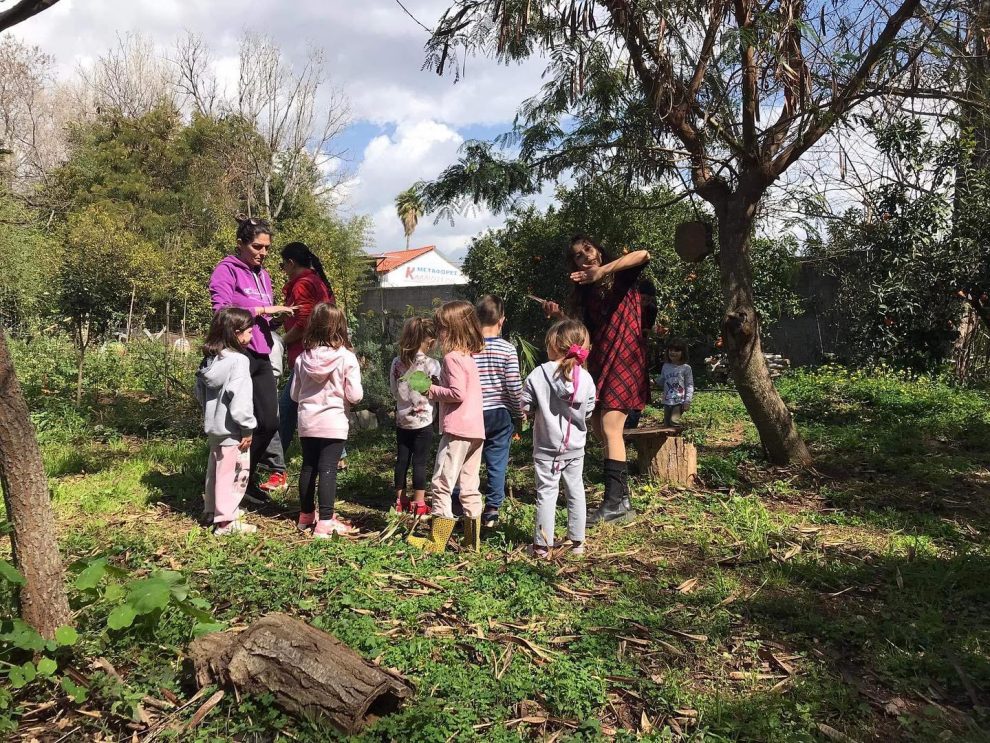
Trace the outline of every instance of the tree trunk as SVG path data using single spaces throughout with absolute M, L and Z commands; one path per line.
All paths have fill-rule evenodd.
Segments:
M 130 301 L 126 331 L 125 343 L 128 344 L 130 340 L 132 327 L 133 312 L 136 295 L 136 284 L 132 284 L 132 292 Z
M 56 538 L 55 521 L 51 506 L 48 487 L 40 452 L 26 402 L 18 382 L 2 328 L 0 328 L 0 478 L 8 519 L 12 526 L 11 538 L 14 561 L 26 581 L 19 595 L 21 617 L 44 637 L 52 639 L 56 628 L 70 623 L 70 612 L 64 585 L 63 565 Z
M 333 636 L 285 614 L 273 613 L 260 618 L 242 632 L 211 633 L 193 641 L 186 653 L 200 687 L 216 683 L 253 695 L 270 694 L 279 705 L 293 713 L 311 716 L 326 716 L 333 725 L 346 734 L 354 734 L 376 718 L 394 711 L 407 698 L 412 697 L 412 688 L 401 677 L 370 662 Z
M 85 345 L 80 345 L 78 349 L 77 370 L 77 378 L 75 402 L 77 407 L 81 407 L 83 389 L 85 354 L 86 350 Z
M 717 207 L 720 250 L 719 261 L 724 307 L 722 335 L 735 385 L 756 427 L 768 458 L 774 464 L 810 463 L 811 455 L 800 435 L 789 411 L 774 386 L 762 348 L 759 319 L 755 309 L 749 249 L 757 199 L 736 193 Z
M 650 477 L 660 482 L 687 487 L 693 486 L 697 473 L 697 448 L 679 435 L 682 430 L 678 427 L 653 426 L 630 429 L 624 432 L 624 437 L 635 446 L 637 453 L 637 468 L 640 475 Z

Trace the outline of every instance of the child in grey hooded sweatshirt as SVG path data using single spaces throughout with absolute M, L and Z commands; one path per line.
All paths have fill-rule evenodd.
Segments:
M 235 533 L 253 533 L 257 527 L 241 521 L 239 507 L 247 486 L 250 468 L 250 446 L 257 423 L 254 413 L 250 362 L 242 350 L 251 337 L 255 318 L 247 310 L 231 307 L 222 310 L 215 315 L 203 347 L 204 358 L 197 373 L 195 395 L 204 410 L 204 430 L 210 443 L 210 455 L 207 469 L 204 512 L 212 515 L 216 535 L 223 536 Z
M 587 358 L 590 342 L 588 331 L 582 323 L 568 319 L 555 323 L 546 334 L 546 345 L 549 361 L 536 369 L 526 378 L 523 390 L 523 410 L 533 423 L 534 461 L 537 489 L 537 508 L 536 525 L 531 555 L 541 558 L 548 557 L 553 546 L 556 510 L 560 481 L 564 482 L 568 519 L 567 535 L 574 554 L 584 554 L 586 511 L 583 465 L 588 420 L 594 411 L 596 400 L 595 384 L 590 374 L 582 368 Z

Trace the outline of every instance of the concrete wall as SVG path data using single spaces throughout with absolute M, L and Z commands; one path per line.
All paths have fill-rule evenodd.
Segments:
M 778 353 L 791 360 L 792 366 L 797 366 L 823 363 L 828 355 L 836 353 L 839 341 L 840 331 L 831 316 L 831 310 L 835 304 L 838 286 L 835 279 L 824 274 L 818 262 L 805 262 L 800 265 L 793 289 L 801 299 L 804 311 L 800 317 L 782 319 L 764 330 L 764 349 L 769 352 Z
M 359 313 L 373 312 L 378 313 L 384 311 L 391 315 L 403 316 L 409 306 L 423 313 L 432 312 L 435 307 L 445 302 L 460 298 L 461 285 L 436 285 L 434 286 L 415 286 L 396 288 L 375 288 L 367 291 L 362 295 Z

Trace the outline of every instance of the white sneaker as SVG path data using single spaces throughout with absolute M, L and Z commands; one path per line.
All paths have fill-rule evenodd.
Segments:
M 334 534 L 347 535 L 357 533 L 358 530 L 353 526 L 341 520 L 335 516 L 328 520 L 318 520 L 313 531 L 313 537 L 324 539 L 329 538 Z
M 257 526 L 245 522 L 237 518 L 229 522 L 224 526 L 217 526 L 214 530 L 214 536 L 227 536 L 233 534 L 251 534 L 257 532 Z

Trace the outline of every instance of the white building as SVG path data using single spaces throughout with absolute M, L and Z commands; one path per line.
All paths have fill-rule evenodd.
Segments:
M 438 304 L 459 297 L 458 289 L 468 283 L 468 279 L 457 266 L 437 252 L 434 245 L 414 249 L 385 253 L 374 257 L 374 284 L 362 297 L 361 310 L 385 313 L 394 316 L 402 316 L 411 307 L 416 310 L 430 311 Z

